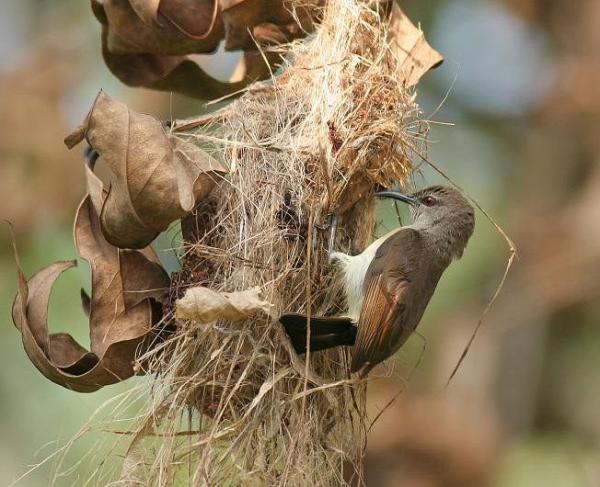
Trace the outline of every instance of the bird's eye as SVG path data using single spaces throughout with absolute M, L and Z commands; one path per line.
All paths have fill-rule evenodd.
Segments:
M 427 196 L 422 199 L 423 204 L 427 206 L 432 206 L 436 203 L 436 199 L 434 197 L 430 196 Z

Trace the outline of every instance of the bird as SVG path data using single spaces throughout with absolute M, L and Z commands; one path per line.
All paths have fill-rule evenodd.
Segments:
M 279 318 L 297 354 L 306 353 L 308 321 L 310 324 L 310 351 L 314 352 L 340 346 L 350 346 L 351 363 L 350 370 L 365 376 L 378 364 L 390 357 L 401 348 L 417 327 L 442 275 L 453 260 L 460 259 L 474 231 L 475 219 L 473 207 L 459 191 L 452 187 L 435 185 L 410 194 L 387 190 L 374 193 L 377 197 L 395 199 L 410 205 L 413 223 L 398 228 L 372 242 L 362 253 L 354 256 L 332 250 L 335 236 L 330 237 L 329 260 L 339 267 L 348 311 L 340 316 L 325 317 L 315 316 L 308 319 L 306 315 L 295 313 L 284 313 Z M 335 233 L 337 218 L 331 226 Z

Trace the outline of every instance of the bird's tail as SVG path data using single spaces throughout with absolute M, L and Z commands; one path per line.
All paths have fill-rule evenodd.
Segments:
M 349 317 L 320 317 L 316 316 L 310 318 L 310 348 L 311 352 L 328 349 L 339 346 L 350 346 L 354 344 L 356 336 L 356 325 Z M 306 353 L 307 331 L 307 316 L 295 313 L 287 313 L 280 316 L 279 320 L 288 335 L 295 350 L 299 354 Z

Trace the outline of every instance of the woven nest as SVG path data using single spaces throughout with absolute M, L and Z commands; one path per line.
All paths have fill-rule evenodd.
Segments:
M 130 448 L 121 480 L 146 485 L 171 483 L 183 468 L 191 485 L 337 485 L 362 476 L 362 459 L 366 442 L 365 383 L 351 377 L 347 352 L 343 348 L 301 356 L 296 355 L 276 319 L 281 311 L 328 315 L 345 312 L 342 291 L 326 256 L 328 233 L 319 227 L 333 211 L 341 215 L 336 249 L 352 253 L 362 250 L 372 239 L 375 223 L 372 194 L 377 185 L 405 184 L 412 170 L 411 158 L 420 150 L 427 128 L 420 115 L 411 86 L 427 68 L 418 68 L 394 42 L 394 15 L 403 15 L 370 1 L 338 0 L 325 7 L 322 23 L 313 36 L 286 47 L 287 59 L 283 74 L 267 84 L 256 86 L 228 106 L 223 122 L 198 129 L 189 136 L 227 162 L 231 172 L 184 223 L 184 265 L 172 284 L 173 313 L 188 288 L 199 286 L 236 298 L 258 287 L 261 300 L 270 304 L 246 320 L 235 322 L 222 318 L 209 322 L 178 318 L 175 335 L 143 358 L 156 374 L 150 382 L 152 402 L 147 420 Z M 153 448 L 140 448 L 151 434 L 160 432 L 161 442 L 152 442 Z

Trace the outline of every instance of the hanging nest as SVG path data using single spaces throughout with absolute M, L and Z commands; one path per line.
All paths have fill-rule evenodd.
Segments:
M 156 479 L 178 459 L 191 465 L 192 483 L 247 485 L 341 485 L 353 475 L 360 479 L 365 442 L 365 385 L 350 377 L 347 351 L 339 349 L 297 357 L 276 319 L 282 311 L 327 315 L 344 312 L 343 295 L 325 253 L 328 233 L 319 227 L 333 211 L 341 216 L 337 248 L 347 252 L 361 251 L 371 240 L 375 222 L 371 194 L 378 185 L 404 184 L 412 171 L 412 160 L 426 133 L 411 87 L 439 58 L 396 6 L 385 8 L 357 0 L 330 1 L 323 15 L 323 23 L 311 39 L 291 45 L 283 74 L 270 83 L 256 86 L 220 114 L 224 122 L 187 133 L 201 145 L 217 147 L 229 166 L 229 176 L 184 220 L 185 254 L 183 269 L 173 280 L 172 291 L 178 330 L 174 338 L 153 352 L 162 393 L 155 396 L 161 431 L 176 434 L 177 419 L 192 409 L 199 433 L 191 440 L 164 442 L 150 461 L 150 479 Z M 173 130 L 187 130 L 189 123 Z
M 149 402 L 142 413 L 143 421 L 127 451 L 120 479 L 122 485 L 170 485 L 183 474 L 190 485 L 337 485 L 363 478 L 362 461 L 366 444 L 365 382 L 350 375 L 348 353 L 343 348 L 297 356 L 276 318 L 284 311 L 326 316 L 346 311 L 340 281 L 325 257 L 329 233 L 323 224 L 333 212 L 340 216 L 336 248 L 349 253 L 361 252 L 371 240 L 375 225 L 372 193 L 380 186 L 405 185 L 413 169 L 411 161 L 423 153 L 428 128 L 415 101 L 414 84 L 442 59 L 393 1 L 335 0 L 316 13 L 323 2 L 297 2 L 322 21 L 311 37 L 269 50 L 284 62 L 282 73 L 267 82 L 252 84 L 243 95 L 218 112 L 167 127 L 151 117 L 136 113 L 101 92 L 83 125 L 65 140 L 71 147 L 85 138 L 113 174 L 110 186 L 94 175 L 96 156 L 90 157 L 86 168 L 88 193 L 75 230 L 80 254 L 92 264 L 94 285 L 87 301 L 93 340 L 89 353 L 67 335 L 49 335 L 44 312 L 52 284 L 64 265 L 48 279 L 42 273 L 27 281 L 21 272 L 13 316 L 32 361 L 47 378 L 74 390 L 89 391 L 143 372 L 153 376 L 143 383 Z M 171 222 L 182 217 L 183 259 L 182 269 L 171 277 L 168 293 L 161 292 L 165 278 L 147 244 Z M 114 308 L 100 299 L 109 288 L 119 304 L 119 315 L 141 316 L 135 335 L 114 330 Z M 107 350 L 125 350 L 116 360 Z

